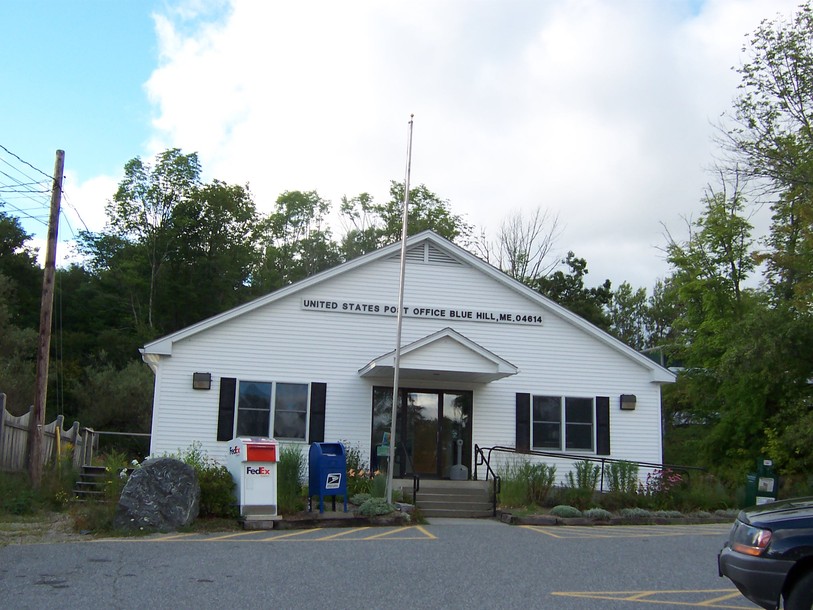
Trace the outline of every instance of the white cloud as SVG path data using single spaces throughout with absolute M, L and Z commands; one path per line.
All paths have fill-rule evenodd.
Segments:
M 156 110 L 152 153 L 172 145 L 199 152 L 206 175 L 237 183 L 250 183 L 259 207 L 267 211 L 283 190 L 315 189 L 332 201 L 364 191 L 385 198 L 390 180 L 403 178 L 408 116 L 415 113 L 413 178 L 451 201 L 453 211 L 493 231 L 510 210 L 542 207 L 558 213 L 565 229 L 558 246 L 587 259 L 594 284 L 606 278 L 648 288 L 667 272 L 656 246 L 663 243 L 661 224 L 674 225 L 698 208 L 716 147 L 711 140 L 715 118 L 729 108 L 739 79 L 730 67 L 739 63 L 741 45 L 763 18 L 794 11 L 796 0 L 773 2 L 769 10 L 760 0 L 709 0 L 690 12 L 695 3 L 581 0 L 493 2 L 331 2 L 263 3 L 235 0 L 223 20 L 195 26 L 172 15 L 155 16 L 162 61 L 145 87 Z
M 73 262 L 77 262 L 81 259 L 76 250 L 77 237 L 80 231 L 87 230 L 97 232 L 103 229 L 106 221 L 105 206 L 118 186 L 119 178 L 107 176 L 97 176 L 82 182 L 75 172 L 67 170 L 63 182 L 63 196 L 61 204 L 61 219 L 59 229 L 59 243 L 57 251 L 57 266 L 66 266 Z M 44 265 L 45 255 L 45 239 L 37 239 L 32 242 L 39 250 L 38 257 L 40 265 Z

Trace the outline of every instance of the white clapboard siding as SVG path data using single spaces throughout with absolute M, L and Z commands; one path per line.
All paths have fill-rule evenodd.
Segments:
M 151 453 L 156 454 L 178 452 L 197 440 L 212 458 L 224 459 L 227 443 L 215 441 L 220 379 L 227 376 L 243 380 L 302 383 L 323 382 L 327 388 L 325 440 L 343 440 L 360 447 L 365 454 L 370 448 L 372 387 L 392 384 L 392 379 L 365 379 L 358 374 L 370 362 L 394 350 L 397 317 L 383 314 L 381 309 L 398 305 L 399 260 L 394 246 L 379 255 L 370 255 L 243 307 L 150 344 L 144 350 L 145 361 L 152 363 L 156 376 Z M 448 317 L 421 318 L 408 315 L 403 319 L 402 345 L 409 345 L 447 327 L 519 369 L 517 374 L 485 384 L 401 379 L 420 388 L 473 391 L 472 441 L 480 446 L 515 445 L 515 393 L 610 398 L 611 457 L 650 462 L 661 462 L 660 383 L 668 381 L 668 373 L 547 300 L 508 279 L 429 232 L 413 238 L 407 265 L 404 305 L 412 311 L 416 308 L 509 313 L 514 316 L 541 316 L 541 324 L 507 324 Z M 442 339 L 403 357 L 406 368 L 432 367 L 448 371 L 477 371 L 495 366 L 480 353 L 462 348 L 450 339 Z M 352 313 L 303 307 L 303 299 L 378 307 L 380 312 Z M 212 373 L 211 390 L 192 390 L 192 373 Z M 619 395 L 636 394 L 637 404 L 635 411 L 620 411 Z

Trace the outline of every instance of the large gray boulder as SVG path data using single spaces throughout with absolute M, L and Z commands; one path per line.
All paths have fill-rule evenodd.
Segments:
M 180 527 L 190 525 L 199 513 L 200 491 L 196 473 L 193 467 L 179 460 L 172 458 L 149 459 L 139 468 L 132 472 L 122 492 L 114 520 L 114 526 L 119 529 L 153 531 L 173 531 Z

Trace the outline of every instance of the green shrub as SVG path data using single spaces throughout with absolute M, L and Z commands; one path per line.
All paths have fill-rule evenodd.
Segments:
M 599 495 L 597 499 L 602 507 L 612 512 L 616 512 L 624 508 L 628 508 L 637 506 L 640 500 L 639 496 L 634 493 L 626 493 L 614 491 Z
M 217 463 L 210 463 L 196 472 L 201 491 L 199 516 L 207 518 L 232 518 L 237 516 L 238 512 L 234 491 L 236 485 L 232 476 L 226 467 Z
M 370 492 L 372 497 L 377 498 L 385 498 L 386 496 L 387 476 L 383 474 L 379 474 L 374 476 L 372 480 L 371 490 Z
M 342 440 L 341 442 L 345 449 L 346 464 L 348 471 L 353 470 L 368 470 L 367 464 L 363 459 L 362 451 L 358 443 L 352 445 L 347 442 L 349 441 Z
M 570 488 L 590 491 L 592 493 L 597 487 L 600 475 L 600 467 L 588 460 L 574 461 L 575 477 L 572 471 L 567 473 L 566 477 Z
M 673 510 L 661 510 L 653 512 L 653 515 L 658 518 L 678 518 L 683 517 L 683 513 L 679 511 Z
M 2 494 L 0 498 L 0 511 L 6 513 L 19 516 L 33 514 L 39 509 L 39 499 L 36 493 L 29 485 L 26 477 L 20 477 L 20 480 L 25 479 L 25 484 L 17 484 L 3 485 Z
M 718 509 L 714 511 L 714 516 L 722 518 L 726 518 L 732 520 L 736 518 L 740 510 L 734 509 Z
M 373 497 L 364 502 L 358 509 L 359 514 L 370 517 L 385 515 L 395 511 L 395 507 L 387 503 L 386 499 Z
M 291 514 L 305 510 L 305 497 L 303 489 L 304 456 L 299 447 L 295 445 L 285 445 L 281 447 L 277 468 L 277 477 L 278 510 L 280 514 Z
M 556 466 L 542 463 L 532 463 L 527 459 L 522 461 L 506 463 L 500 470 L 501 485 L 500 498 L 501 503 L 507 506 L 519 506 L 542 505 L 549 494 L 555 480 Z
M 232 518 L 237 516 L 237 503 L 234 493 L 235 483 L 231 474 L 226 467 L 207 455 L 199 441 L 195 441 L 179 456 L 180 460 L 194 468 L 201 491 L 199 516 L 205 518 Z
M 40 487 L 36 489 L 32 487 L 27 473 L 21 472 L 12 473 L 8 472 L 0 472 L 0 514 L 27 515 L 35 513 L 41 510 L 62 510 L 66 508 L 73 496 L 72 490 L 76 479 L 76 472 L 69 464 L 63 468 L 55 468 L 49 465 L 43 471 Z
M 352 498 L 354 495 L 367 493 L 371 493 L 374 473 L 371 472 L 367 464 L 363 459 L 362 450 L 358 444 L 351 445 L 345 441 L 341 441 L 345 448 L 345 452 L 347 471 L 347 488 L 348 496 Z
M 557 505 L 550 510 L 550 514 L 558 517 L 567 518 L 573 518 L 582 517 L 583 515 L 582 511 L 575 507 L 567 505 Z
M 619 511 L 620 516 L 625 518 L 640 519 L 652 519 L 652 513 L 648 510 L 641 508 L 635 507 L 630 508 L 624 508 Z
M 117 451 L 112 451 L 98 456 L 93 460 L 105 468 L 105 474 L 102 484 L 103 486 L 104 500 L 110 503 L 117 504 L 121 496 L 121 493 L 129 476 L 129 470 L 133 465 L 125 454 Z
M 105 502 L 87 502 L 87 503 L 71 505 L 70 514 L 72 518 L 74 530 L 80 532 L 93 532 L 97 533 L 110 532 L 114 530 L 113 523 L 117 507 L 117 503 Z
M 607 463 L 605 470 L 605 477 L 609 491 L 625 494 L 635 494 L 638 487 L 638 476 L 639 468 L 637 464 L 625 461 Z
M 603 521 L 609 521 L 612 517 L 612 513 L 602 508 L 591 508 L 583 512 L 584 517 L 596 520 Z
M 671 492 L 671 508 L 680 510 L 684 513 L 700 510 L 714 511 L 720 509 L 728 509 L 738 505 L 736 495 L 733 491 L 724 486 L 721 481 L 712 475 L 695 473 L 685 484 L 674 488 Z
M 360 506 L 364 504 L 368 500 L 372 497 L 367 493 L 360 493 L 354 495 L 350 497 L 350 502 L 356 506 Z

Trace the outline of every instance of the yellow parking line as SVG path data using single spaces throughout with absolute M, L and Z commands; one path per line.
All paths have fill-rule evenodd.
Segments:
M 320 541 L 336 539 L 350 534 L 360 532 L 369 529 L 369 526 L 358 528 L 353 528 L 343 531 L 339 532 L 335 534 L 323 537 L 318 538 Z
M 417 529 L 427 536 L 429 539 L 436 540 L 437 538 L 436 536 L 432 534 L 428 531 L 422 526 L 418 525 L 414 527 Z
M 207 537 L 202 540 L 209 541 L 214 541 L 234 538 L 260 533 L 256 530 L 249 530 L 251 531 L 246 531 L 234 533 L 211 537 Z
M 544 534 L 551 537 L 560 539 L 564 537 L 555 534 L 548 530 L 538 526 L 523 525 L 519 527 L 521 527 L 537 533 Z
M 183 533 L 172 535 L 168 535 L 153 539 L 153 541 L 161 542 L 168 541 L 176 540 L 193 536 L 198 535 L 195 533 L 188 532 L 190 533 Z
M 738 591 L 729 589 L 712 589 L 710 590 L 675 590 L 641 591 L 593 592 L 552 592 L 551 595 L 565 597 L 572 597 L 584 599 L 593 599 L 635 602 L 650 604 L 713 608 L 720 608 L 734 610 L 745 610 L 746 606 L 738 605 L 728 605 L 719 603 L 741 596 Z M 726 594 L 703 601 L 683 601 L 672 599 L 653 599 L 653 596 L 661 595 L 702 594 L 722 593 Z
M 389 536 L 397 532 L 402 532 L 413 528 L 400 528 L 396 529 L 393 529 L 381 532 L 380 533 L 365 537 L 364 540 L 372 540 L 384 538 Z
M 290 538 L 303 535 L 311 532 L 314 530 L 306 529 L 298 530 L 288 533 L 261 539 L 260 541 L 265 542 L 272 542 L 278 540 Z
M 720 602 L 725 601 L 736 598 L 741 596 L 740 591 L 735 591 L 703 602 L 697 605 L 702 606 L 711 606 Z
M 196 535 L 196 533 L 185 533 L 169 534 L 157 537 L 137 537 L 115 538 L 106 538 L 91 540 L 91 542 L 158 542 L 171 541 Z
M 422 526 L 418 525 L 419 526 L 410 526 L 391 529 L 363 538 L 363 540 L 373 540 L 387 538 L 398 540 L 425 540 L 427 539 L 434 540 L 438 538 L 429 532 Z M 407 532 L 413 532 L 415 531 L 419 532 L 422 536 L 399 535 Z
M 637 601 L 650 596 L 657 593 L 657 591 L 642 591 L 628 597 L 622 598 L 625 601 Z

